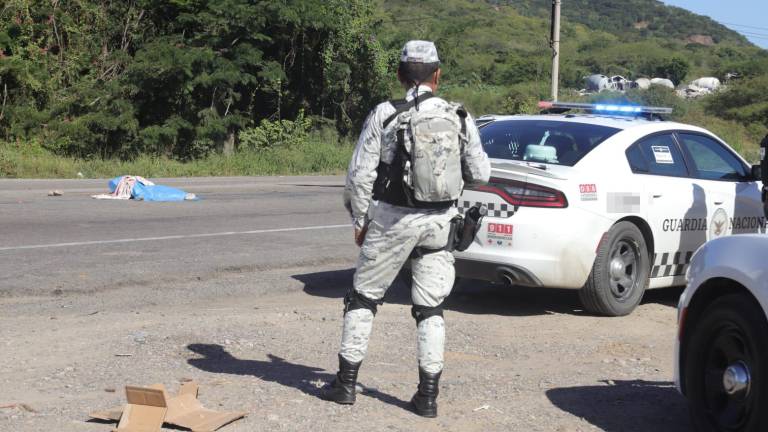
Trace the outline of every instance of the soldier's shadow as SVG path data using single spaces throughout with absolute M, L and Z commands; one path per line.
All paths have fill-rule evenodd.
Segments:
M 203 357 L 189 359 L 188 364 L 200 370 L 213 373 L 239 375 L 251 375 L 268 382 L 273 382 L 288 387 L 294 388 L 308 395 L 320 398 L 320 384 L 332 382 L 335 375 L 326 372 L 321 368 L 289 362 L 282 358 L 272 354 L 267 354 L 268 360 L 262 360 L 240 359 L 235 357 L 220 345 L 196 343 L 187 345 L 189 350 Z M 363 388 L 362 394 L 378 400 L 384 403 L 396 406 L 410 411 L 410 404 L 396 397 L 361 384 Z
M 444 303 L 445 309 L 469 314 L 486 314 L 506 316 L 530 316 L 554 314 L 590 315 L 582 309 L 576 290 L 532 287 L 510 286 L 472 280 L 460 280 L 454 287 L 450 295 Z M 293 275 L 292 277 L 304 284 L 304 291 L 308 295 L 341 299 L 351 287 L 355 269 L 351 269 L 335 270 Z M 404 270 L 395 280 L 385 295 L 384 302 L 411 306 L 410 289 L 410 274 Z M 646 291 L 642 303 L 654 303 L 675 308 L 682 288 L 671 288 Z
M 455 285 L 451 294 L 444 303 L 445 309 L 470 314 L 493 314 L 505 316 L 524 316 L 543 315 L 555 313 L 582 314 L 577 294 L 574 290 L 513 287 L 488 283 L 480 281 L 462 280 Z M 304 284 L 304 291 L 308 295 L 341 299 L 351 287 L 354 269 L 345 269 L 293 275 L 292 277 Z M 410 290 L 410 274 L 406 271 L 402 271 L 384 296 L 384 304 L 392 303 L 410 306 L 412 304 Z

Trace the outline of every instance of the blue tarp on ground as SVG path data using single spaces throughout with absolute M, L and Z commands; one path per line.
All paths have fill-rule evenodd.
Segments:
M 167 186 L 159 185 L 145 185 L 137 181 L 131 191 L 131 198 L 138 200 L 170 202 L 175 201 L 183 201 L 187 198 L 187 194 L 185 191 Z M 113 193 L 123 176 L 119 176 L 110 180 L 109 183 L 110 192 Z

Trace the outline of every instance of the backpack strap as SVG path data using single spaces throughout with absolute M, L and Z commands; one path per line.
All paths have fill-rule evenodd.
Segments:
M 469 116 L 465 108 L 461 105 L 457 108 L 456 112 L 460 120 L 461 126 L 461 130 L 460 141 L 462 153 L 463 152 L 464 145 L 466 143 L 461 140 L 462 135 L 467 143 L 468 142 L 466 118 Z
M 390 101 L 390 104 L 396 109 L 395 113 L 394 113 L 384 120 L 383 124 L 383 128 L 386 128 L 398 115 L 415 107 L 417 99 L 415 97 L 413 100 L 407 101 L 403 99 Z M 430 92 L 428 92 L 419 98 L 419 102 L 422 102 L 435 96 Z
M 467 132 L 467 128 L 466 119 L 468 115 L 467 111 L 464 107 L 460 105 L 457 109 L 457 111 L 456 112 L 460 119 L 461 125 L 461 134 L 465 136 L 466 136 Z

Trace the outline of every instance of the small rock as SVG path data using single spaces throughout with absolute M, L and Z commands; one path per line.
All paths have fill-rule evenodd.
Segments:
M 63 192 L 59 190 L 52 190 L 48 192 L 48 196 L 62 196 L 63 194 Z

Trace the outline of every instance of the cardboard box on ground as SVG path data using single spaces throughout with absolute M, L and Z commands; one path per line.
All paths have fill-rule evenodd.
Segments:
M 178 395 L 172 397 L 168 396 L 162 383 L 144 387 L 126 386 L 127 405 L 123 408 L 119 407 L 89 414 L 90 418 L 107 421 L 119 421 L 118 427 L 113 431 L 124 432 L 155 432 L 160 431 L 164 423 L 189 429 L 195 432 L 211 432 L 245 416 L 245 412 L 220 412 L 204 408 L 197 398 L 199 386 L 194 382 L 187 382 L 182 384 Z

